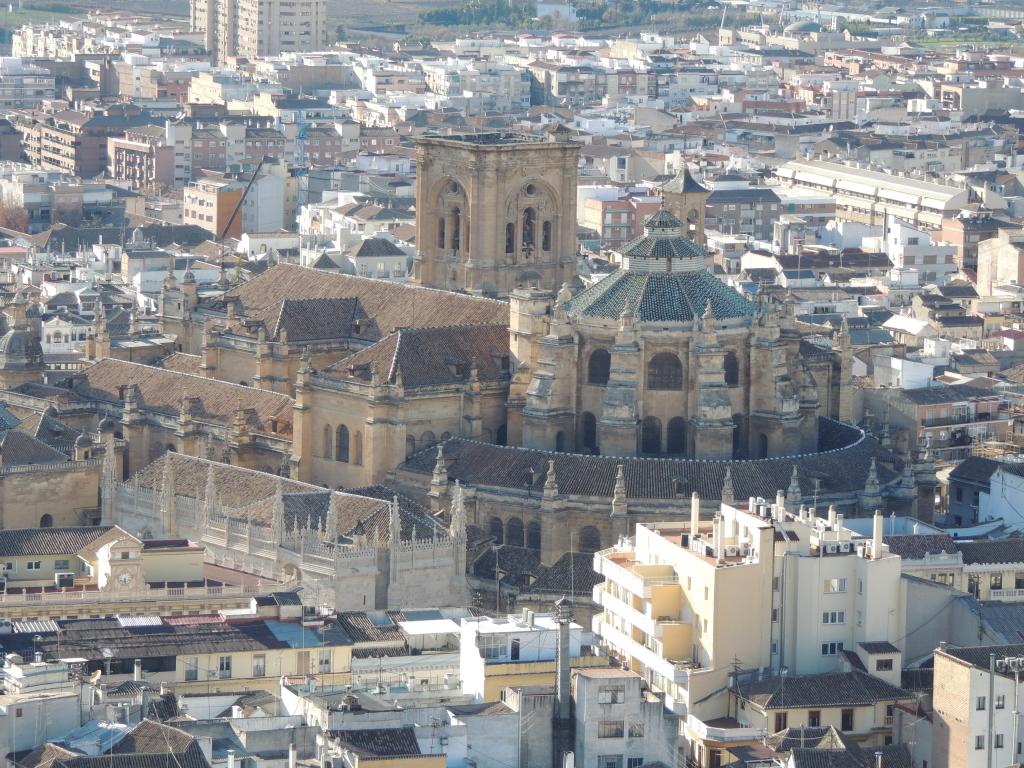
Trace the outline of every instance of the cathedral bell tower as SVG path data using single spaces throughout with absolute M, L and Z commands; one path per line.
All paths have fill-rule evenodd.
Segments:
M 417 250 L 413 265 L 413 279 L 421 285 L 447 290 L 459 290 L 483 296 L 505 297 L 518 288 L 538 288 L 554 294 L 562 284 L 575 277 L 576 253 L 576 185 L 579 145 L 571 141 L 567 129 L 555 128 L 545 138 L 505 133 L 418 138 L 416 204 Z

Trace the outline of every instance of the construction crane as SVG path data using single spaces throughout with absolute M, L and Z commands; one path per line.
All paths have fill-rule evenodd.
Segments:
M 216 238 L 215 242 L 220 248 L 221 268 L 223 272 L 225 254 L 224 249 L 224 241 L 234 222 L 242 208 L 245 200 L 257 178 L 265 162 L 267 155 L 263 154 L 251 175 L 239 199 L 233 209 L 224 226 Z M 236 262 L 236 274 L 239 272 L 238 265 L 239 258 Z

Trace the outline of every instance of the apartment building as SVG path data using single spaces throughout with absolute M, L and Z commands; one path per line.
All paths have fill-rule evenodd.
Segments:
M 932 747 L 931 768 L 975 768 L 1016 765 L 1020 762 L 1022 732 L 1017 702 L 1024 700 L 1019 670 L 1024 664 L 1024 645 L 954 647 L 941 643 L 934 656 L 934 669 Z
M 27 160 L 33 165 L 45 170 L 58 170 L 86 179 L 100 175 L 107 170 L 107 146 L 109 137 L 122 135 L 126 129 L 149 122 L 141 109 L 133 104 L 115 104 L 91 111 L 68 109 L 66 102 L 54 102 L 39 110 L 13 112 L 8 116 L 21 136 L 22 148 Z
M 47 70 L 23 59 L 11 57 L 0 57 L 0 108 L 21 108 L 34 106 L 44 99 L 52 99 L 55 94 L 55 79 L 53 74 Z
M 168 144 L 165 127 L 148 125 L 126 130 L 123 136 L 109 137 L 107 147 L 108 163 L 107 172 L 110 178 L 128 183 L 131 189 L 154 192 L 175 184 L 175 154 L 173 144 Z
M 699 498 L 693 498 L 690 524 L 668 523 L 637 525 L 635 536 L 595 555 L 595 570 L 607 580 L 594 589 L 594 598 L 604 611 L 594 618 L 593 628 L 608 650 L 665 695 L 666 704 L 686 722 L 685 733 L 690 745 L 690 758 L 700 765 L 713 765 L 716 750 L 757 741 L 765 734 L 764 727 L 736 722 L 724 726 L 719 720 L 732 712 L 726 691 L 735 670 L 785 670 L 794 675 L 819 675 L 848 671 L 847 665 L 859 663 L 868 673 L 896 687 L 900 681 L 901 655 L 897 646 L 902 620 L 893 607 L 899 593 L 900 557 L 890 554 L 882 539 L 882 517 L 876 514 L 871 538 L 863 538 L 847 527 L 833 508 L 824 519 L 802 509 L 788 513 L 781 492 L 773 505 L 757 499 L 749 512 L 723 503 L 713 522 L 699 520 Z
M 205 44 L 217 63 L 224 63 L 232 56 L 251 58 L 276 55 L 289 52 L 315 51 L 325 49 L 327 41 L 327 0 L 191 0 L 190 24 L 192 31 L 204 33 Z
M 242 216 L 234 213 L 242 198 L 245 186 L 241 181 L 227 178 L 220 174 L 201 178 L 190 184 L 184 191 L 183 223 L 199 226 L 209 231 L 213 237 L 239 237 L 242 232 Z

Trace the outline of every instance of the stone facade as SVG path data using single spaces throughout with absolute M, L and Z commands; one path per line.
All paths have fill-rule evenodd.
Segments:
M 706 270 L 703 250 L 682 234 L 683 223 L 665 208 L 647 220 L 645 235 L 624 248 L 621 270 L 573 296 L 565 287 L 552 302 L 535 291 L 516 291 L 511 298 L 511 330 L 519 367 L 512 385 L 509 411 L 510 433 L 527 448 L 621 456 L 675 456 L 721 460 L 785 456 L 817 451 L 817 417 L 850 418 L 842 412 L 842 391 L 850 386 L 849 360 L 828 350 L 806 349 L 792 316 L 780 317 L 773 307 L 757 308 Z
M 444 528 L 413 504 L 350 493 L 337 493 L 307 484 L 202 459 L 168 453 L 124 482 L 118 481 L 111 466 L 104 474 L 104 524 L 117 524 L 142 538 L 187 538 L 203 545 L 210 562 L 279 581 L 303 583 L 308 601 L 340 610 L 366 610 L 415 606 L 435 607 L 466 602 L 466 531 L 460 499 L 449 512 L 450 525 Z
M 551 130 L 546 141 L 508 134 L 482 134 L 460 137 L 420 138 L 417 143 L 417 251 L 413 266 L 413 279 L 422 285 L 488 296 L 506 296 L 517 288 L 532 287 L 553 290 L 575 276 L 576 248 L 576 183 L 579 146 L 568 139 L 568 130 Z

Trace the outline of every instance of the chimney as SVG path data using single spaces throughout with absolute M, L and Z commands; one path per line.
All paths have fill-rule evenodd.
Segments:
M 235 768 L 235 752 L 232 748 L 227 751 L 227 768 Z
M 288 768 L 296 768 L 297 764 L 297 752 L 296 747 L 294 743 L 290 743 L 288 753 Z M 230 765 L 229 768 L 233 768 Z
M 873 531 L 872 554 L 872 558 L 877 560 L 881 557 L 884 525 L 884 520 L 880 510 L 876 509 L 873 518 Z
M 142 664 L 141 659 L 135 659 L 133 666 L 133 680 L 137 682 L 142 682 Z
M 828 524 L 830 529 L 834 529 L 836 527 L 837 519 L 837 514 L 836 509 L 834 505 L 829 505 L 828 510 Z
M 785 518 L 784 512 L 785 508 L 785 497 L 784 493 L 781 489 L 777 490 L 775 506 L 776 506 L 776 515 L 778 520 L 783 521 Z
M 695 538 L 698 534 L 700 511 L 700 500 L 697 492 L 693 492 L 691 496 L 691 511 L 690 534 L 691 538 Z
M 556 768 L 561 767 L 564 754 L 572 751 L 574 743 L 574 723 L 572 718 L 570 681 L 571 663 L 570 629 L 572 620 L 571 606 L 564 596 L 556 602 L 556 619 L 558 626 L 558 635 L 556 665 L 556 697 L 554 731 L 556 736 L 553 742 L 552 765 Z

